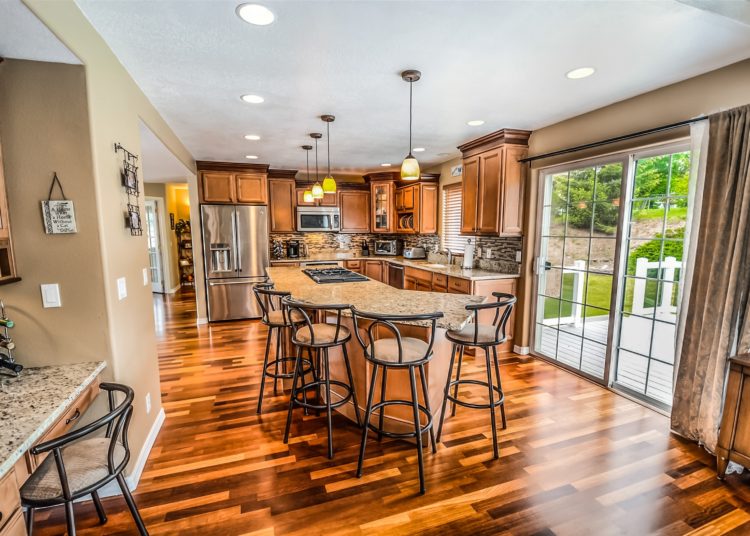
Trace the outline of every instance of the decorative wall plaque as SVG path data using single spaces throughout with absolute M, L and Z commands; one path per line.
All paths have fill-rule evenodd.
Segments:
M 48 200 L 41 202 L 45 232 L 48 234 L 68 234 L 77 232 L 74 205 L 72 200 L 67 200 L 60 181 L 55 171 L 51 185 Z M 59 187 L 63 200 L 52 200 L 52 196 L 55 185 Z

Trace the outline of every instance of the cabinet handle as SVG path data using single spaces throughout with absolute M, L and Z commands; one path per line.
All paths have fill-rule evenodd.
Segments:
M 66 419 L 65 424 L 67 425 L 76 420 L 79 418 L 80 418 L 80 412 L 78 408 L 76 408 L 76 410 L 74 414 L 70 418 Z

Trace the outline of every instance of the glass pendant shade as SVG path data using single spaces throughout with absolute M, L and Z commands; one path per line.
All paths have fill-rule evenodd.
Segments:
M 323 188 L 319 182 L 317 182 L 313 185 L 312 190 L 312 195 L 313 199 L 322 199 L 324 196 L 324 192 Z
M 419 164 L 416 158 L 410 153 L 404 160 L 401 167 L 401 180 L 418 180 L 420 177 L 420 169 Z
M 306 203 L 310 203 L 314 202 L 314 198 L 313 195 L 312 190 L 308 188 L 303 193 L 303 201 Z
M 324 193 L 331 194 L 336 194 L 336 183 L 334 178 L 330 174 L 323 179 L 322 185 L 322 189 Z

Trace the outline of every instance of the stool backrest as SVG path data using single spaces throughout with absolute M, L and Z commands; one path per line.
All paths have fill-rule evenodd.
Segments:
M 281 301 L 283 297 L 291 295 L 289 292 L 274 290 L 274 283 L 257 283 L 252 288 L 253 292 L 262 312 L 262 321 L 265 323 L 269 323 L 269 313 L 272 311 L 281 310 L 282 306 Z
M 316 346 L 314 329 L 313 326 L 316 322 L 310 318 L 309 312 L 316 313 L 319 311 L 336 311 L 335 334 L 333 340 L 338 341 L 341 328 L 341 324 L 342 312 L 350 308 L 349 304 L 327 304 L 317 305 L 296 301 L 291 296 L 287 296 L 282 299 L 282 304 L 284 308 L 284 317 L 286 323 L 291 323 L 293 332 L 292 339 L 294 343 L 299 345 L 300 342 L 297 337 L 297 332 L 301 329 L 308 327 L 310 334 L 310 342 L 301 344 L 306 346 Z M 296 312 L 300 316 L 293 322 L 288 322 Z
M 496 343 L 501 343 L 506 341 L 506 327 L 517 299 L 516 297 L 510 294 L 497 292 L 493 292 L 492 296 L 496 298 L 496 301 L 479 304 L 467 305 L 466 310 L 473 312 L 474 334 L 474 344 L 478 343 L 480 326 L 478 316 L 480 311 L 493 310 L 494 308 L 495 313 L 492 324 L 495 328 L 494 337 Z
M 364 353 L 372 360 L 378 361 L 375 351 L 375 343 L 377 339 L 374 335 L 379 326 L 393 333 L 398 346 L 398 363 L 403 363 L 403 346 L 401 333 L 395 322 L 430 322 L 430 333 L 427 350 L 424 357 L 430 356 L 434 344 L 437 320 L 444 316 L 442 312 L 428 313 L 413 315 L 400 315 L 375 313 L 358 310 L 355 306 L 351 306 L 353 318 L 355 335 L 363 349 Z M 368 340 L 364 340 L 360 332 L 359 324 L 360 320 L 368 320 L 371 324 L 364 329 Z

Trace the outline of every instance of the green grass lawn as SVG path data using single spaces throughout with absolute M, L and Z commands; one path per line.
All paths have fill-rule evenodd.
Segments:
M 612 287 L 612 276 L 599 274 L 588 274 L 588 286 L 585 293 L 585 302 L 587 306 L 583 315 L 587 317 L 600 316 L 607 313 L 599 309 L 609 310 Z M 573 303 L 563 301 L 558 313 L 558 300 L 555 299 L 545 298 L 544 317 L 546 319 L 561 317 L 572 316 Z M 573 300 L 573 288 L 574 274 L 570 273 L 563 274 L 562 299 Z
M 637 209 L 633 211 L 632 219 L 639 221 L 650 219 L 661 219 L 664 215 L 664 208 L 655 208 L 653 209 Z M 675 219 L 686 220 L 687 218 L 687 207 L 672 207 L 668 212 L 668 219 L 671 220 Z

